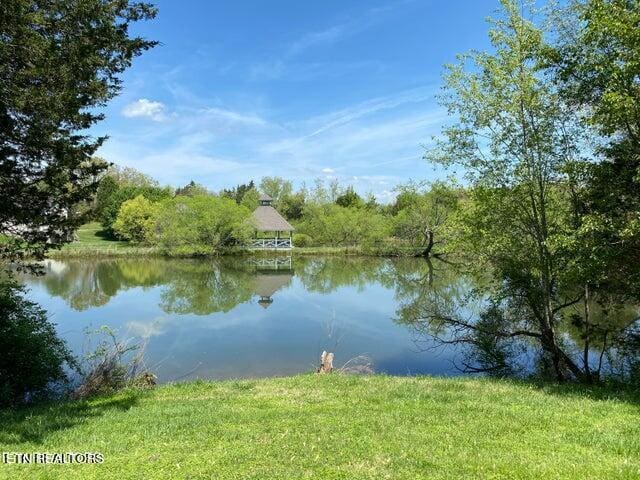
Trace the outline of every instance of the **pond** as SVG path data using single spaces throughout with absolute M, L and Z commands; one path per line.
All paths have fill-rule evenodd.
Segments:
M 145 364 L 164 382 L 201 378 L 215 379 L 275 376 L 307 372 L 316 367 L 322 350 L 335 352 L 334 366 L 339 367 L 355 357 L 367 356 L 375 372 L 402 375 L 428 374 L 455 375 L 460 373 L 453 364 L 458 353 L 454 347 L 437 347 L 429 337 L 419 334 L 411 322 L 434 291 L 463 291 L 466 285 L 443 265 L 433 266 L 423 259 L 399 259 L 344 257 L 225 257 L 217 259 L 177 259 L 143 258 L 46 260 L 44 276 L 23 276 L 31 297 L 47 310 L 58 331 L 77 355 L 89 352 L 87 331 L 105 325 L 115 330 L 118 336 L 145 344 Z

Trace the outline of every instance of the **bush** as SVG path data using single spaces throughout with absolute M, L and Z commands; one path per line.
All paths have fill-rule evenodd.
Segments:
M 308 205 L 305 209 L 304 220 L 300 226 L 301 233 L 312 235 L 316 245 L 339 246 L 353 246 L 365 244 L 373 244 L 388 236 L 390 232 L 389 220 L 381 214 L 362 208 L 347 208 L 332 204 L 323 206 L 317 205 Z
M 45 398 L 52 395 L 57 388 L 69 382 L 65 365 L 77 369 L 77 363 L 67 348 L 65 342 L 58 337 L 53 324 L 49 322 L 46 311 L 36 304 L 24 298 L 24 289 L 11 280 L 0 281 L 0 406 L 8 406 L 20 404 L 39 398 Z
M 312 237 L 306 234 L 303 233 L 293 234 L 293 246 L 296 247 L 308 247 L 313 246 L 313 241 Z
M 121 238 L 137 243 L 148 241 L 154 226 L 159 209 L 158 204 L 147 200 L 143 195 L 139 195 L 133 199 L 125 201 L 120 208 L 117 218 L 113 225 L 114 232 Z
M 169 187 L 143 186 L 124 186 L 118 188 L 111 192 L 108 197 L 103 200 L 104 205 L 101 209 L 101 214 L 100 219 L 103 226 L 110 234 L 114 234 L 113 225 L 116 220 L 122 204 L 129 200 L 133 199 L 140 195 L 153 202 L 157 202 L 172 197 L 174 191 Z
M 160 209 L 154 229 L 154 240 L 161 248 L 163 252 L 172 255 L 205 255 L 215 253 L 221 248 L 243 243 L 251 236 L 253 229 L 248 220 L 250 212 L 246 207 L 239 205 L 234 201 L 225 197 L 205 196 L 194 196 L 192 197 L 177 197 L 164 202 L 160 205 Z

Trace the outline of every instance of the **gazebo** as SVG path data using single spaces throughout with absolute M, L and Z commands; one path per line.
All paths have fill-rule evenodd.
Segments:
M 270 196 L 262 194 L 259 198 L 259 205 L 254 211 L 252 215 L 253 224 L 256 230 L 256 237 L 250 241 L 249 248 L 266 249 L 292 249 L 292 234 L 294 227 L 288 223 L 286 219 L 279 214 L 272 205 L 273 200 Z

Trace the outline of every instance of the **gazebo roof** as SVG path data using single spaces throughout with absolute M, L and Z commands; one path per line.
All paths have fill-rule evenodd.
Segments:
M 260 194 L 259 199 L 261 201 L 273 201 L 273 199 L 272 197 L 268 195 L 263 193 L 264 194 Z
M 272 231 L 293 231 L 294 227 L 290 224 L 271 206 L 267 205 L 260 205 L 253 212 L 252 217 L 255 228 L 259 231 L 271 232 Z

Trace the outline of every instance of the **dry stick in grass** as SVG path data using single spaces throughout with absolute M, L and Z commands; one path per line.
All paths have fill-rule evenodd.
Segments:
M 324 351 L 323 352 L 320 358 L 320 365 L 318 369 L 317 368 L 317 372 L 322 374 L 327 373 L 331 373 L 333 370 L 333 366 L 332 362 L 335 354 Z

